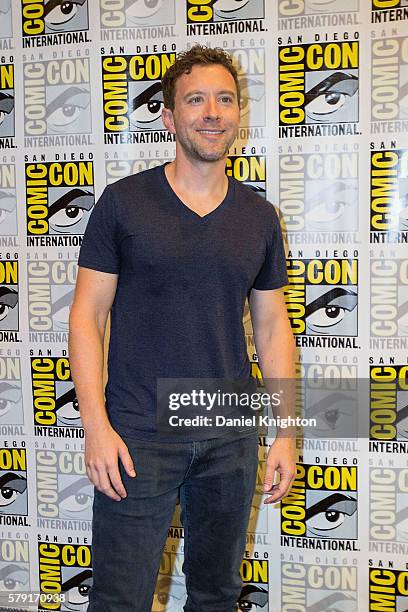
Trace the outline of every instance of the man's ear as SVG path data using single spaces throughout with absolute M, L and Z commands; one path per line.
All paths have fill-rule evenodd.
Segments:
M 174 134 L 176 133 L 174 123 L 173 113 L 171 109 L 167 108 L 163 108 L 162 111 L 162 121 L 165 127 L 170 133 Z

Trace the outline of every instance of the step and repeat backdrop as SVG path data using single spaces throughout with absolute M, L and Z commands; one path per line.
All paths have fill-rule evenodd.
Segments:
M 262 484 L 269 438 L 260 435 L 258 487 L 254 499 L 242 569 L 243 584 L 238 610 L 299 612 L 408 610 L 408 249 L 408 0 L 0 0 L 0 585 L 1 609 L 86 610 L 92 578 L 91 526 L 93 489 L 85 475 L 84 438 L 67 352 L 68 315 L 73 296 L 81 239 L 95 203 L 106 184 L 174 158 L 176 143 L 160 122 L 163 103 L 160 81 L 178 52 L 198 42 L 230 51 L 238 69 L 243 97 L 240 132 L 228 158 L 227 172 L 279 207 L 286 242 L 289 284 L 285 291 L 289 314 L 299 351 L 297 409 L 301 415 L 308 397 L 308 414 L 318 422 L 307 438 L 299 438 L 297 475 L 289 496 L 273 507 L 263 505 Z M 163 555 L 152 611 L 181 611 L 186 598 L 182 569 L 184 536 L 177 508 Z M 244 325 L 254 376 L 260 377 L 248 312 Z M 359 405 L 346 398 L 360 380 L 366 385 Z M 355 418 L 355 428 L 342 425 Z

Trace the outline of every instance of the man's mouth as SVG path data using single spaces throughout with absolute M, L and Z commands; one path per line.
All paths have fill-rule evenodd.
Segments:
M 221 134 L 225 132 L 225 130 L 211 130 L 205 129 L 207 130 L 196 130 L 200 133 L 213 135 L 211 134 Z

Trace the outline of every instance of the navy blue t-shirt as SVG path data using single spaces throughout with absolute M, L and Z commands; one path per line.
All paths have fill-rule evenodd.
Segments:
M 112 309 L 108 365 L 108 382 L 105 390 L 108 414 L 112 425 L 120 435 L 150 440 L 161 439 L 156 426 L 156 378 L 218 378 L 239 379 L 248 378 L 250 370 L 242 319 L 246 299 L 251 289 L 270 290 L 287 285 L 285 256 L 278 216 L 273 206 L 248 187 L 229 177 L 227 196 L 214 211 L 202 217 L 183 204 L 168 183 L 163 165 L 126 177 L 105 188 L 90 217 L 84 237 L 78 262 L 79 266 L 119 275 L 117 289 Z

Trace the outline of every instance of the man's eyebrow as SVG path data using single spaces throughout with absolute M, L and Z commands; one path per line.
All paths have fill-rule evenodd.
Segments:
M 202 90 L 192 90 L 194 91 L 189 91 L 186 95 L 185 93 L 184 99 L 186 99 L 191 96 L 194 95 L 201 94 L 205 94 L 206 92 Z M 222 90 L 217 92 L 217 95 L 222 95 L 227 94 L 235 97 L 238 95 L 233 90 L 225 89 L 227 90 Z

